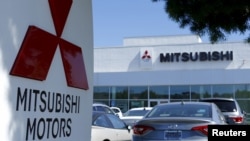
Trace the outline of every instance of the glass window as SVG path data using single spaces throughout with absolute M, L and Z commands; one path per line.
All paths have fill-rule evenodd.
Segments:
M 191 95 L 191 99 L 193 100 L 197 99 L 197 100 L 201 98 L 207 98 L 211 97 L 211 86 L 209 85 L 192 85 L 191 88 L 191 93 L 190 91 Z
M 94 103 L 101 103 L 107 105 L 109 105 L 110 101 L 109 103 L 109 99 L 105 100 L 98 100 L 94 99 L 93 102 Z
M 197 99 L 196 100 L 200 99 L 201 94 L 200 93 L 200 86 L 191 86 L 191 92 L 190 90 L 191 95 L 191 99 L 193 100 Z
M 176 104 L 178 105 L 169 105 L 159 106 L 153 109 L 148 115 L 148 117 L 211 117 L 211 110 L 212 112 L 211 106 L 205 105 L 187 104 L 185 105 L 184 103 L 184 106 L 180 104 Z
M 93 123 L 93 125 L 104 127 L 112 128 L 111 127 L 111 126 L 108 122 L 104 115 L 102 115 L 98 117 Z
M 109 99 L 109 87 L 94 87 L 94 99 Z
M 250 85 L 248 84 L 243 84 L 239 85 L 235 85 L 235 98 L 250 98 Z
M 126 126 L 124 122 L 121 121 L 123 120 L 120 120 L 118 116 L 109 114 L 107 116 L 115 129 L 122 129 L 126 128 Z
M 128 109 L 128 99 L 123 99 L 125 100 L 112 100 L 111 103 L 111 107 L 116 107 L 120 108 L 120 109 L 123 113 L 127 111 Z
M 130 99 L 148 99 L 148 87 L 144 86 L 136 86 L 134 87 L 130 87 L 129 89 Z
M 190 87 L 188 86 L 170 86 L 170 99 L 190 99 Z
M 234 90 L 233 85 L 213 85 L 212 88 L 213 93 L 213 97 L 221 97 L 230 98 L 234 98 Z
M 150 86 L 149 89 L 149 95 L 150 99 L 168 99 L 169 97 L 169 87 L 167 86 Z
M 189 101 L 193 101 L 189 99 L 170 99 L 170 102 L 181 102 L 184 101 L 182 102 Z
M 220 100 L 201 100 L 204 102 L 211 102 L 216 104 L 222 112 L 235 112 L 237 110 L 236 105 L 234 101 Z
M 238 103 L 242 111 L 246 112 L 247 114 L 248 112 L 248 116 L 250 119 L 250 113 L 249 115 L 250 111 L 250 100 L 237 100 Z
M 111 87 L 111 99 L 128 99 L 128 87 L 119 87 L 113 86 L 115 87 Z
M 237 100 L 241 108 L 241 110 L 246 112 L 247 114 L 248 112 L 248 117 L 247 115 L 248 119 L 250 116 L 249 112 L 250 114 L 250 85 L 248 84 L 241 84 L 239 85 L 235 85 L 235 97 Z
M 142 107 L 148 107 L 148 100 L 130 100 L 129 105 L 129 109 L 133 108 Z

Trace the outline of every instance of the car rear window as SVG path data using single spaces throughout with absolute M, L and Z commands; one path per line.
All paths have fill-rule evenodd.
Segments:
M 237 110 L 235 102 L 233 101 L 218 100 L 214 101 L 209 101 L 207 102 L 212 102 L 216 104 L 222 112 L 236 112 Z
M 211 107 L 207 105 L 183 105 L 185 106 L 179 105 L 169 105 L 167 106 L 163 106 L 154 108 L 147 116 L 148 117 L 207 117 L 205 118 L 211 117 Z

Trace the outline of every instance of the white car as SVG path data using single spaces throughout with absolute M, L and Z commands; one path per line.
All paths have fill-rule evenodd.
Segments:
M 133 133 L 130 126 L 128 126 L 116 115 L 98 111 L 93 111 L 92 118 L 91 140 L 92 141 L 131 141 L 132 139 L 132 135 Z
M 100 103 L 93 103 L 92 108 L 93 106 L 93 111 L 101 111 L 107 113 L 115 114 L 116 116 L 116 113 L 107 105 Z
M 124 116 L 120 118 L 128 125 L 132 127 L 133 127 L 134 124 L 138 121 L 144 117 L 144 115 L 152 109 L 152 107 L 140 107 L 136 108 L 132 108 L 122 115 Z
M 110 107 L 120 118 L 123 117 L 123 114 L 119 107 Z

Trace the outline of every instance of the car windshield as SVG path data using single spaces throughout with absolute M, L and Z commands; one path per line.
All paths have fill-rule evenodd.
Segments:
M 143 116 L 150 110 L 145 110 L 147 109 L 143 110 L 131 110 L 125 113 L 124 116 Z
M 189 104 L 191 105 L 170 105 L 158 106 L 151 110 L 151 112 L 146 116 L 149 117 L 204 117 L 208 118 L 211 117 L 211 107 L 207 105 L 193 105 Z

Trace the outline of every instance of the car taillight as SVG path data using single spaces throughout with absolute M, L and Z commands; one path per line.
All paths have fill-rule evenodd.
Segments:
M 242 123 L 243 121 L 243 117 L 239 116 L 237 117 L 228 117 L 232 119 L 234 119 L 232 120 L 236 123 Z
M 133 128 L 133 133 L 137 135 L 142 135 L 150 131 L 154 130 L 154 128 L 149 126 L 139 125 L 135 125 Z
M 205 135 L 207 136 L 208 134 L 208 126 L 206 125 L 204 126 L 197 126 L 192 128 L 191 130 L 194 130 L 199 131 Z

